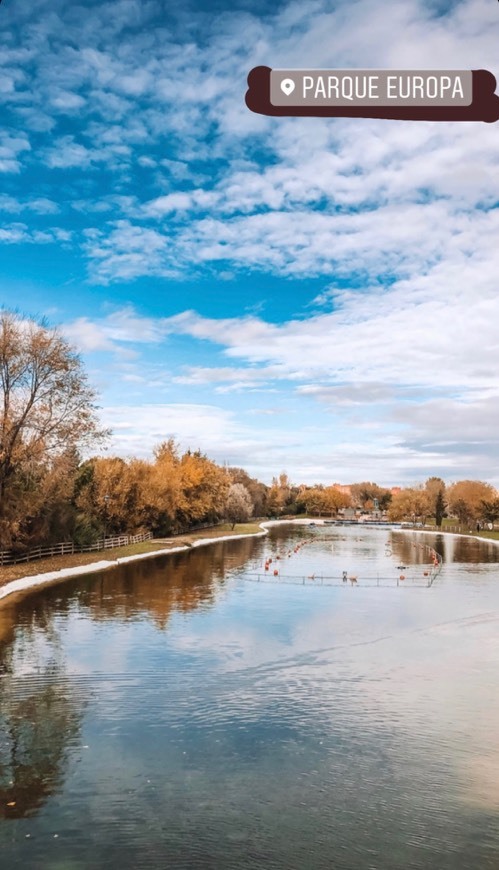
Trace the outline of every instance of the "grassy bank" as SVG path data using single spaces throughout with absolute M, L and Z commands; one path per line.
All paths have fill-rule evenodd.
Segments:
M 455 519 L 443 519 L 442 526 L 438 529 L 434 528 L 434 522 L 430 519 L 426 524 L 429 530 L 444 533 L 460 534 L 468 536 L 471 535 L 478 538 L 486 538 L 494 540 L 499 540 L 499 530 L 495 529 L 491 530 L 484 528 L 477 532 L 475 522 L 470 525 L 458 525 Z
M 44 573 L 93 563 L 102 560 L 112 561 L 126 556 L 146 554 L 156 551 L 174 548 L 181 546 L 190 546 L 196 541 L 203 539 L 209 539 L 231 535 L 252 534 L 263 531 L 257 523 L 236 524 L 233 530 L 231 524 L 226 523 L 213 528 L 169 538 L 157 539 L 127 546 L 102 550 L 94 552 L 52 557 L 38 560 L 28 563 L 24 562 L 16 565 L 0 567 L 0 587 L 11 581 Z

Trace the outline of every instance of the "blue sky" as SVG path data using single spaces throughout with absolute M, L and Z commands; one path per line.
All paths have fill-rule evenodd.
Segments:
M 0 8 L 0 243 L 1 303 L 58 323 L 84 357 L 93 384 L 99 390 L 102 418 L 114 431 L 110 452 L 148 457 L 154 444 L 173 434 L 183 447 L 201 448 L 218 461 L 241 465 L 267 482 L 284 468 L 295 482 L 374 480 L 383 484 L 412 483 L 436 472 L 448 480 L 476 476 L 497 483 L 499 268 L 499 124 L 421 123 L 370 120 L 266 118 L 250 113 L 244 103 L 247 72 L 258 63 L 280 68 L 488 68 L 497 76 L 499 6 L 490 0 L 455 3 L 390 2 L 190 3 L 177 13 L 161 0 L 114 0 L 82 3 L 43 0 L 29 5 L 4 0 Z

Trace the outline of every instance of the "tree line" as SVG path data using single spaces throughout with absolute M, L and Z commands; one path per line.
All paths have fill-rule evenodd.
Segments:
M 452 517 L 460 526 L 471 526 L 477 523 L 495 523 L 499 518 L 499 493 L 491 484 L 476 480 L 462 480 L 447 486 L 440 477 L 430 477 L 425 484 L 403 489 L 394 495 L 388 510 L 388 517 L 393 520 L 407 520 L 425 523 L 430 520 L 440 528 L 445 517 Z
M 221 466 L 197 450 L 182 451 L 172 438 L 157 445 L 150 460 L 96 455 L 86 458 L 91 450 L 101 449 L 111 434 L 99 425 L 95 392 L 89 384 L 80 357 L 56 328 L 8 310 L 1 310 L 0 323 L 0 549 L 29 547 L 69 540 L 84 546 L 103 536 L 148 530 L 159 536 L 183 532 L 197 526 L 227 520 L 233 524 L 253 517 L 279 517 L 300 514 L 332 517 L 345 508 L 388 511 L 390 519 L 425 520 L 432 516 L 439 526 L 448 512 L 466 524 L 478 518 L 492 522 L 499 517 L 499 497 L 493 486 L 477 481 L 462 481 L 447 487 L 441 478 L 431 478 L 424 484 L 395 493 L 372 482 L 355 483 L 346 492 L 336 486 L 292 484 L 285 472 L 273 478 L 270 487 L 250 476 L 244 469 Z

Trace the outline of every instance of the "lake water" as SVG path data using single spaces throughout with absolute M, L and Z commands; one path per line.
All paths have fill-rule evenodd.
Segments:
M 285 526 L 264 538 L 227 542 L 67 581 L 0 610 L 0 867 L 4 870 L 66 870 L 159 868 L 318 870 L 498 870 L 499 854 L 499 546 L 467 539 L 376 529 Z M 443 568 L 434 580 L 428 546 L 440 553 Z M 343 570 L 358 582 L 342 582 Z

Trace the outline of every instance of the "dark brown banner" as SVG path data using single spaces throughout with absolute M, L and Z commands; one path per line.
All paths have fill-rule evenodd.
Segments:
M 463 105 L 463 97 L 456 96 L 456 105 L 416 104 L 417 100 L 411 99 L 403 101 L 400 96 L 390 105 L 373 105 L 373 99 L 364 101 L 358 97 L 344 97 L 341 106 L 334 102 L 334 95 L 338 95 L 339 84 L 344 86 L 346 78 L 351 89 L 354 77 L 360 78 L 359 71 L 317 70 L 315 83 L 313 76 L 302 70 L 272 71 L 268 66 L 259 66 L 252 69 L 248 76 L 248 90 L 245 97 L 247 108 L 256 113 L 271 116 L 383 118 L 387 119 L 425 121 L 479 121 L 491 123 L 499 120 L 499 96 L 495 94 L 496 82 L 495 76 L 488 70 L 463 71 L 463 76 L 472 76 L 472 97 L 469 105 Z M 391 81 L 391 95 L 396 93 L 395 86 L 397 78 L 409 80 L 410 75 L 416 80 L 421 91 L 423 81 L 428 82 L 428 71 L 413 71 L 395 70 L 382 72 L 373 70 L 370 75 L 371 95 L 377 79 L 388 76 Z M 275 102 L 277 93 L 279 102 L 285 104 L 275 105 L 271 100 L 271 73 L 274 78 L 272 91 Z M 436 73 L 431 76 L 431 85 L 435 87 Z M 333 82 L 335 88 L 332 98 L 328 100 Z M 320 104 L 314 105 L 314 92 Z M 300 97 L 299 91 L 302 84 L 305 89 Z M 293 106 L 293 100 L 302 104 Z M 347 101 L 356 105 L 344 105 Z M 329 82 L 329 93 L 325 90 Z M 367 74 L 363 70 L 364 80 Z M 446 100 L 452 102 L 452 96 Z

